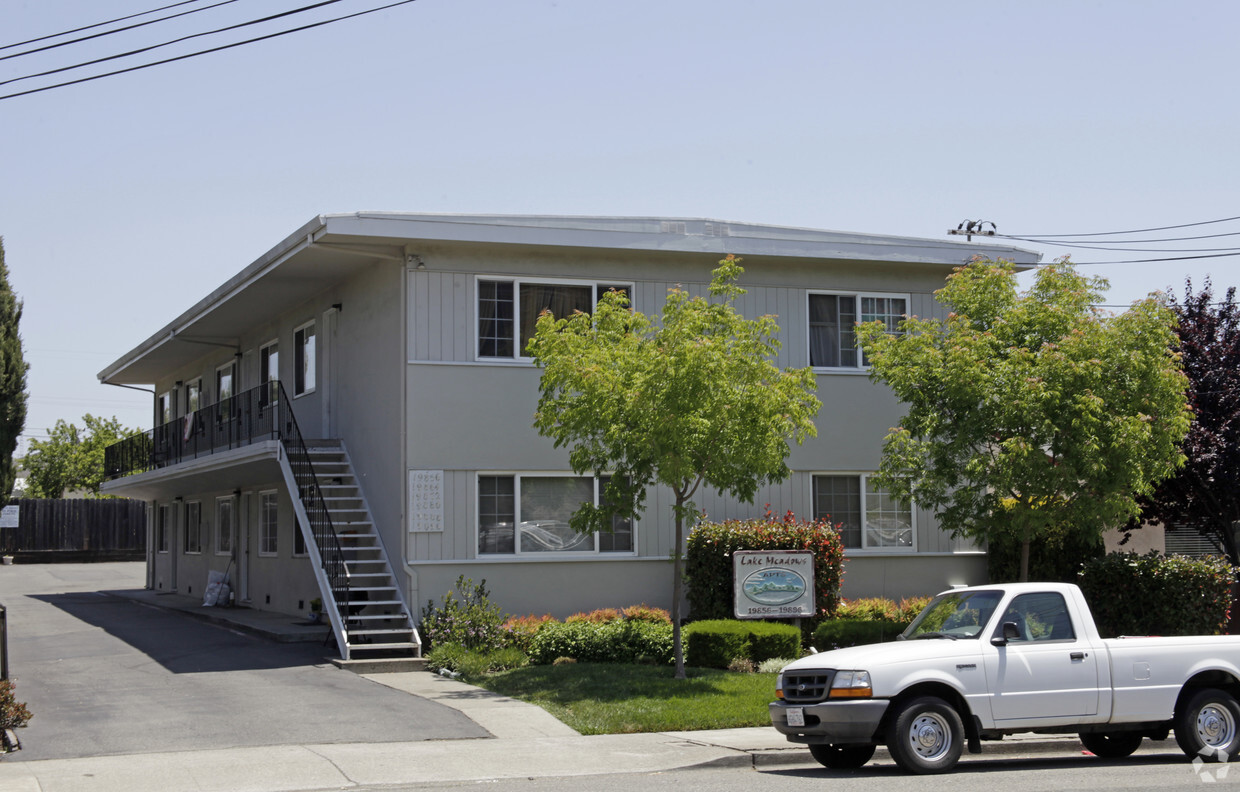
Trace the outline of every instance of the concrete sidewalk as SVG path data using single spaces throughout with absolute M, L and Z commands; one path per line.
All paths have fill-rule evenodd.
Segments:
M 707 731 L 595 736 L 582 736 L 540 708 L 425 671 L 365 675 L 370 681 L 453 708 L 488 732 L 491 738 L 363 743 L 305 743 L 273 746 L 147 753 L 30 761 L 0 761 L 0 788 L 8 792 L 229 792 L 277 792 L 370 786 L 480 781 L 489 779 L 657 772 L 703 765 L 750 767 L 813 763 L 805 748 L 788 743 L 771 727 Z M 240 608 L 204 608 L 196 598 L 137 589 L 102 592 L 212 621 L 277 641 L 324 640 L 327 628 L 307 625 L 293 617 Z M 1069 756 L 1082 750 L 1075 738 L 1027 735 L 985 745 L 983 754 L 1059 752 Z M 881 748 L 874 761 L 890 761 Z

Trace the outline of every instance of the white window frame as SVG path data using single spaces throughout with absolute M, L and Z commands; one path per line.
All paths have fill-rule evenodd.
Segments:
M 175 393 L 174 389 L 170 389 L 161 393 L 157 396 L 155 412 L 156 412 L 155 426 L 162 426 L 176 420 L 176 413 Z
M 192 413 L 204 407 L 203 401 L 202 378 L 198 377 L 185 383 L 185 410 L 186 414 Z M 191 401 L 191 395 L 192 391 L 197 398 Z M 196 400 L 196 404 L 191 403 Z
M 318 350 L 316 320 L 311 320 L 293 329 L 293 368 L 294 372 L 293 395 L 294 399 L 314 393 L 317 388 L 317 354 Z M 308 328 L 312 329 L 308 337 L 314 338 L 313 348 L 308 358 L 305 353 L 307 335 L 303 332 Z M 299 377 L 299 364 L 303 365 Z
M 901 316 L 908 317 L 911 304 L 911 293 L 871 292 L 840 290 L 809 290 L 806 297 L 806 321 L 807 361 L 815 371 L 828 372 L 866 372 L 870 368 L 864 357 L 862 350 L 858 346 L 856 350 L 857 361 L 856 365 L 827 366 L 812 363 L 813 333 L 811 320 L 812 312 L 810 304 L 814 296 L 827 296 L 852 299 L 854 304 L 854 315 L 858 324 L 862 321 L 861 300 L 865 298 L 886 299 L 897 299 L 905 301 L 905 313 Z
M 265 490 L 259 492 L 259 541 L 258 556 L 263 557 L 277 557 L 279 553 L 279 497 L 278 490 Z M 269 525 L 267 521 L 267 506 L 268 498 L 274 499 L 274 521 Z M 266 549 L 269 538 L 274 549 Z
M 474 494 L 475 518 L 473 545 L 476 558 L 493 559 L 588 559 L 592 560 L 633 557 L 637 554 L 639 531 L 639 520 L 631 518 L 631 549 L 621 551 L 600 551 L 599 546 L 599 532 L 592 534 L 593 548 L 586 550 L 554 551 L 522 550 L 520 523 L 517 519 L 521 514 L 521 481 L 525 479 L 548 478 L 565 478 L 592 479 L 594 503 L 598 504 L 604 492 L 601 478 L 566 472 L 543 472 L 481 471 L 476 474 Z M 480 479 L 494 477 L 511 477 L 514 481 L 514 552 L 482 552 L 479 545 L 481 537 L 481 515 L 478 506 L 480 495 Z
M 259 347 L 258 373 L 259 385 L 264 386 L 280 382 L 279 371 L 279 339 L 274 339 L 264 344 Z M 262 403 L 273 405 L 277 403 L 279 390 L 275 388 L 260 398 Z M 275 359 L 275 370 L 271 371 L 270 358 L 273 347 Z M 266 379 L 264 382 L 263 373 L 264 366 L 268 369 Z
M 203 551 L 202 548 L 202 524 L 201 501 L 195 500 L 193 501 L 186 501 L 184 507 L 184 527 L 185 533 L 184 538 L 185 542 L 184 549 L 185 554 L 190 555 L 201 555 Z M 196 529 L 197 535 L 197 550 L 191 550 L 190 535 L 190 517 L 191 513 L 196 511 L 198 516 Z
M 531 358 L 524 354 L 520 339 L 521 327 L 520 304 L 520 290 L 522 285 L 541 284 L 574 287 L 587 287 L 591 289 L 591 313 L 596 309 L 599 296 L 598 291 L 600 287 L 617 287 L 626 289 L 630 300 L 630 307 L 634 307 L 635 283 L 620 280 L 537 277 L 514 277 L 494 275 L 479 275 L 475 277 L 472 334 L 474 357 L 477 362 L 513 361 L 520 362 L 530 362 Z M 513 356 L 485 356 L 480 353 L 482 316 L 480 307 L 481 293 L 480 285 L 484 282 L 511 284 L 513 289 Z
M 155 541 L 157 553 L 167 555 L 170 551 L 170 532 L 173 528 L 172 523 L 172 503 L 162 503 L 157 506 L 156 512 Z
M 237 511 L 234 496 L 229 495 L 216 497 L 214 541 L 214 555 L 219 556 L 231 556 L 235 548 L 236 534 Z M 230 517 L 229 522 L 229 544 L 227 548 L 222 547 L 223 530 L 222 507 L 227 504 Z
M 909 522 L 911 540 L 908 546 L 882 545 L 871 546 L 869 542 L 870 527 L 866 521 L 869 510 L 867 500 L 871 495 L 869 488 L 873 473 L 850 471 L 821 471 L 811 474 L 811 514 L 816 520 L 819 515 L 817 479 L 822 477 L 839 478 L 858 478 L 860 499 L 859 505 L 861 522 L 860 529 L 861 543 L 859 547 L 844 547 L 846 554 L 897 554 L 902 555 L 916 553 L 919 539 L 917 515 L 918 510 L 916 502 L 908 503 Z M 831 515 L 830 519 L 832 526 L 841 521 Z

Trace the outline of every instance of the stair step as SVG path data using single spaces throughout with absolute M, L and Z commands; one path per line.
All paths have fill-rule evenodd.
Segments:
M 415 650 L 420 649 L 420 644 L 411 642 L 373 642 L 356 644 L 351 641 L 349 641 L 350 653 L 361 651 L 372 651 L 396 649 L 404 649 Z
M 408 616 L 404 613 L 370 614 L 363 613 L 350 617 L 350 621 L 368 621 L 397 620 L 408 621 Z
M 357 630 L 350 630 L 348 635 L 353 636 L 402 635 L 412 635 L 413 631 L 413 627 L 407 627 L 403 628 L 372 628 Z

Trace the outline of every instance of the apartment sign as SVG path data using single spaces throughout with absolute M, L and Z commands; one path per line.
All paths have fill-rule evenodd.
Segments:
M 733 553 L 735 600 L 735 613 L 738 618 L 791 618 L 810 617 L 814 615 L 814 594 L 813 553 L 805 551 L 775 551 L 738 551 Z

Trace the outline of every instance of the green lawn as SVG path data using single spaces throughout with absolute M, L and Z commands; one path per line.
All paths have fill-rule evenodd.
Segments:
M 475 685 L 540 706 L 581 734 L 603 734 L 714 729 L 770 725 L 768 705 L 774 698 L 775 674 L 749 674 L 697 668 L 687 669 L 687 680 L 675 680 L 672 667 L 634 665 L 578 663 L 555 666 L 531 666 L 468 680 Z

